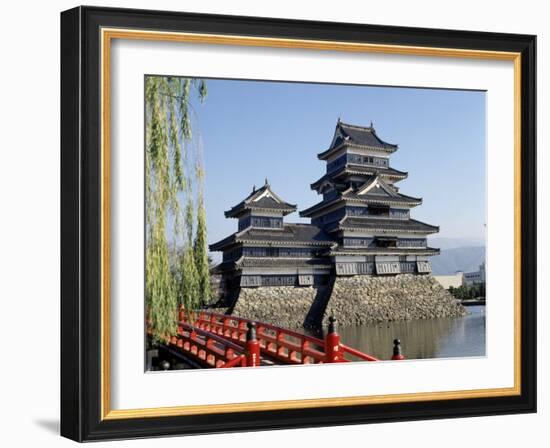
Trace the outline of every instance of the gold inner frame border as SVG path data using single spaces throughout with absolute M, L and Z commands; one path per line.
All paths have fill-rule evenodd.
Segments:
M 312 40 L 257 37 L 109 28 L 101 28 L 101 149 L 101 337 L 100 341 L 101 367 L 101 420 L 162 417 L 237 412 L 276 410 L 375 404 L 512 396 L 521 394 L 521 189 L 521 53 L 463 49 Z M 110 365 L 110 159 L 110 49 L 112 39 L 121 39 L 262 47 L 407 55 L 514 61 L 514 67 L 514 387 L 505 388 L 413 393 L 272 401 L 125 409 L 111 409 Z

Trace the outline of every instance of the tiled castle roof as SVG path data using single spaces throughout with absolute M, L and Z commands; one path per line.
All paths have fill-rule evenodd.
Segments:
M 331 172 L 324 175 L 316 181 L 310 184 L 312 189 L 315 190 L 326 180 L 332 180 L 339 181 L 347 176 L 355 175 L 364 176 L 373 176 L 378 175 L 384 177 L 401 180 L 407 178 L 408 173 L 393 168 L 373 167 L 348 163 Z
M 299 258 L 269 257 L 257 257 L 243 256 L 238 259 L 227 261 L 219 264 L 213 268 L 212 272 L 217 274 L 243 268 L 250 267 L 286 268 L 290 267 L 295 268 L 309 268 L 314 267 L 323 269 L 329 269 L 333 265 L 329 257 L 320 258 L 307 258 L 309 259 Z
M 396 248 L 390 248 L 376 247 L 372 248 L 362 247 L 345 247 L 337 246 L 339 247 L 332 248 L 327 251 L 327 254 L 332 255 L 367 255 L 374 254 L 378 255 L 382 254 L 393 255 L 424 255 L 428 256 L 439 255 L 440 249 L 427 246 L 422 248 L 404 248 L 400 247 Z
M 253 188 L 252 192 L 242 201 L 224 213 L 226 217 L 237 217 L 247 210 L 267 210 L 280 212 L 282 215 L 286 215 L 295 211 L 296 211 L 296 205 L 288 203 L 282 199 L 272 191 L 267 179 L 265 183 L 260 189 Z
M 324 159 L 330 155 L 335 149 L 343 145 L 353 145 L 380 150 L 387 152 L 394 152 L 398 149 L 398 145 L 385 142 L 378 136 L 372 124 L 368 127 L 348 124 L 338 120 L 335 131 L 332 143 L 329 149 L 317 155 L 319 159 Z
M 365 217 L 354 217 L 346 216 L 341 220 L 333 224 L 327 231 L 344 230 L 363 230 L 371 232 L 383 233 L 388 232 L 393 233 L 397 232 L 412 233 L 420 233 L 424 234 L 435 233 L 439 231 L 439 227 L 430 225 L 413 219 L 402 220 Z
M 282 229 L 254 228 L 250 227 L 239 232 L 237 232 L 218 242 L 210 245 L 210 250 L 215 251 L 235 244 L 242 243 L 256 244 L 263 243 L 272 245 L 297 246 L 331 246 L 334 242 L 331 237 L 320 228 L 311 224 L 291 223 L 285 223 Z
M 402 205 L 413 207 L 422 204 L 422 199 L 409 196 L 399 193 L 395 187 L 386 183 L 382 177 L 377 175 L 375 176 L 368 176 L 361 186 L 348 186 L 346 190 L 339 191 L 337 196 L 333 200 L 329 201 L 324 200 L 304 210 L 300 211 L 300 216 L 307 217 L 324 209 L 344 203 L 346 201 L 365 204 Z

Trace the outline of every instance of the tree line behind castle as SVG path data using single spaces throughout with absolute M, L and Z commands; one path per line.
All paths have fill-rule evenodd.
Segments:
M 449 291 L 453 296 L 462 301 L 465 301 L 479 299 L 486 299 L 486 287 L 485 283 L 476 283 L 474 284 L 467 284 L 456 287 L 449 287 Z

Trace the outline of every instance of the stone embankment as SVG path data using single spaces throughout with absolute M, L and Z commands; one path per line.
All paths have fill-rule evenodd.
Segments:
M 231 314 L 242 317 L 266 322 L 284 327 L 295 328 L 300 327 L 308 321 L 326 321 L 331 314 L 336 318 L 340 325 L 351 325 L 390 321 L 464 316 L 467 312 L 461 304 L 430 275 L 424 276 L 402 274 L 390 277 L 361 276 L 347 277 L 337 277 L 331 287 L 294 287 L 288 286 L 274 287 L 242 288 Z M 323 314 L 312 317 L 312 312 Z M 330 292 L 330 298 L 322 297 Z
M 331 298 L 326 309 L 324 319 L 333 314 L 341 324 L 347 325 L 373 323 L 377 322 L 464 316 L 467 312 L 461 304 L 430 275 L 424 276 L 405 274 L 391 277 L 358 276 L 352 277 L 338 277 L 335 282 Z
M 274 287 L 242 288 L 232 313 L 233 315 L 246 318 L 265 322 L 282 327 L 291 328 L 298 328 L 302 326 L 316 298 L 319 288 L 309 287 L 278 286 Z

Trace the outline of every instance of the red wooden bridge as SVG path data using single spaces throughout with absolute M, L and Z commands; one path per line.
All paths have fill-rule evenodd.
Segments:
M 327 334 L 324 340 L 262 322 L 254 322 L 243 318 L 205 311 L 190 312 L 180 311 L 178 330 L 165 347 L 171 355 L 188 360 L 204 368 L 255 367 L 259 366 L 284 364 L 288 365 L 329 363 L 359 361 L 378 361 L 378 359 L 342 343 L 335 327 L 335 321 L 331 316 Z M 400 350 L 400 341 L 395 339 L 393 360 L 404 359 Z

